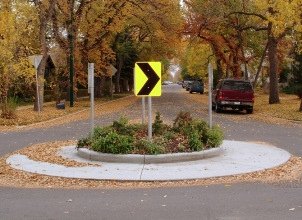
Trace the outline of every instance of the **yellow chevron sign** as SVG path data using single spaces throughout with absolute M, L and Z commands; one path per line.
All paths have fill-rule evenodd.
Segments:
M 134 92 L 136 96 L 161 96 L 161 63 L 159 62 L 138 62 L 135 64 L 134 75 Z

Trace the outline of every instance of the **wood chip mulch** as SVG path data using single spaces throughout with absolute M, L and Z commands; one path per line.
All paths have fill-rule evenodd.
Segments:
M 18 153 L 29 156 L 31 159 L 70 166 L 86 166 L 90 164 L 80 163 L 66 160 L 57 155 L 58 146 L 67 146 L 75 143 L 72 141 L 66 141 L 64 142 L 54 142 L 34 145 L 23 149 L 0 158 L 0 186 L 11 187 L 34 188 L 54 188 L 89 189 L 96 188 L 100 189 L 109 188 L 146 188 L 192 186 L 205 186 L 215 184 L 225 184 L 227 185 L 244 182 L 248 182 L 269 183 L 274 184 L 280 182 L 292 182 L 301 180 L 302 168 L 302 157 L 291 157 L 287 163 L 275 168 L 257 172 L 240 175 L 236 175 L 224 177 L 211 178 L 195 180 L 173 181 L 167 181 L 163 182 L 159 181 L 150 181 L 146 182 L 134 181 L 109 181 L 95 180 L 75 179 L 58 177 L 54 177 L 15 170 L 6 164 L 6 159 L 11 155 Z

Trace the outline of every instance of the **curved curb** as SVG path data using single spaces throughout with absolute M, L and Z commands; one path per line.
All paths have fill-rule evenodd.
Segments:
M 79 157 L 93 161 L 109 162 L 114 163 L 127 163 L 146 164 L 169 163 L 181 162 L 185 162 L 199 160 L 213 157 L 218 156 L 223 153 L 223 149 L 220 147 L 214 148 L 198 152 L 182 153 L 161 154 L 157 155 L 148 155 L 130 154 L 122 155 L 102 153 L 97 152 L 90 150 L 86 148 L 80 148 L 77 150 L 77 154 Z
M 6 163 L 13 168 L 27 172 L 59 177 L 72 178 L 102 180 L 129 181 L 171 181 L 196 179 L 200 179 L 249 173 L 274 168 L 287 162 L 290 158 L 291 154 L 284 150 L 270 145 L 251 143 L 252 142 L 229 141 L 225 140 L 221 147 L 223 153 L 216 157 L 199 160 L 176 163 L 139 164 L 131 163 L 117 163 L 95 162 L 97 164 L 81 167 L 68 167 L 67 166 L 32 160 L 24 155 L 16 154 L 12 155 L 6 159 Z M 90 163 L 91 161 L 79 157 L 74 146 L 66 146 L 58 154 L 67 159 L 82 162 Z

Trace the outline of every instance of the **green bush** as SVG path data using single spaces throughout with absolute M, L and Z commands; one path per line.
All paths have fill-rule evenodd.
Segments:
M 120 154 L 125 154 L 130 153 L 133 149 L 133 138 L 125 135 L 121 135 L 113 131 L 104 136 L 105 137 L 100 137 L 92 143 L 92 148 L 93 150 L 105 153 Z
M 208 135 L 207 144 L 208 146 L 212 148 L 217 147 L 218 147 L 222 144 L 223 140 L 224 137 L 223 132 L 220 127 L 216 126 L 212 127 L 214 128 L 208 130 L 207 137 Z
M 206 124 L 208 123 L 202 120 L 194 120 L 192 124 L 194 130 L 196 130 L 200 136 L 200 140 L 204 143 L 205 146 L 207 144 L 208 136 L 208 132 L 210 128 L 208 124 Z
M 152 126 L 153 132 L 153 134 L 158 135 L 163 133 L 165 129 L 165 126 L 162 120 L 161 119 L 160 113 L 158 112 L 156 112 L 156 115 L 155 120 Z
M 91 139 L 89 138 L 82 138 L 78 140 L 76 148 L 90 147 L 91 145 Z
M 129 120 L 125 117 L 119 117 L 121 118 L 117 121 L 114 121 L 112 126 L 115 131 L 119 134 L 124 135 L 128 135 L 133 136 L 135 132 L 133 129 L 134 128 L 130 125 L 128 125 Z
M 113 131 L 113 128 L 111 127 L 96 127 L 95 129 L 94 127 L 92 138 L 92 140 L 96 140 L 101 137 L 107 136 L 109 133 Z
M 162 154 L 165 153 L 165 149 L 162 145 L 155 141 L 153 142 L 146 139 L 141 139 L 138 141 L 137 142 L 135 146 L 139 149 L 142 150 L 148 154 L 154 155 L 158 154 Z
M 179 143 L 177 148 L 179 152 L 185 152 L 186 148 L 183 144 Z
M 302 84 L 295 84 L 288 86 L 283 89 L 283 92 L 287 94 L 294 94 L 298 96 L 300 98 L 302 98 Z
M 188 112 L 181 112 L 177 117 L 174 122 L 173 128 L 170 127 L 164 124 L 160 117 L 159 113 L 156 114 L 156 118 L 153 125 L 155 135 L 152 141 L 146 140 L 146 125 L 136 124 L 128 124 L 128 120 L 123 117 L 116 121 L 114 121 L 112 126 L 102 127 L 96 127 L 91 135 L 87 138 L 80 139 L 77 144 L 77 148 L 84 147 L 92 148 L 93 150 L 105 153 L 121 154 L 134 153 L 159 154 L 178 151 L 179 152 L 185 152 L 189 150 L 194 151 L 199 151 L 205 148 L 217 147 L 222 144 L 223 138 L 223 131 L 217 126 L 210 129 L 208 124 L 202 120 L 193 120 Z M 169 146 L 172 144 L 176 144 L 176 146 Z
M 13 119 L 17 117 L 16 112 L 18 105 L 18 98 L 16 97 L 9 97 L 7 103 L 2 103 L 1 110 L 2 108 L 2 112 L 1 117 L 7 119 Z
M 176 131 L 180 131 L 181 132 L 192 122 L 192 118 L 189 112 L 185 112 L 181 111 L 177 116 L 175 120 L 174 119 L 173 127 Z
M 200 137 L 198 133 L 199 132 L 194 131 L 196 132 L 194 132 L 190 134 L 188 140 L 189 138 L 189 146 L 192 151 L 199 151 L 203 149 L 204 147 L 203 143 L 201 142 Z
M 169 141 L 170 140 L 174 139 L 176 137 L 176 133 L 172 131 L 168 131 L 170 130 L 166 131 L 163 133 L 163 137 L 167 140 Z

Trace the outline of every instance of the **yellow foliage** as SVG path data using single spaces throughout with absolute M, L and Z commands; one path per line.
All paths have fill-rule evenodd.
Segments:
M 198 76 L 202 78 L 206 76 L 207 75 L 207 71 L 208 63 L 210 60 L 210 58 L 213 53 L 209 44 L 201 43 L 198 41 L 194 41 L 187 46 L 186 52 L 184 55 L 182 65 L 184 68 L 185 66 L 187 70 L 189 75 L 194 76 Z
M 277 37 L 290 29 L 293 30 L 301 31 L 301 14 L 302 0 L 277 0 L 273 1 L 267 0 L 253 0 L 258 12 L 262 13 L 267 18 L 267 22 L 272 22 L 272 28 L 273 34 Z
M 29 84 L 33 81 L 34 69 L 30 67 L 29 62 L 27 59 L 27 53 L 31 51 L 30 46 L 26 43 L 27 38 L 30 42 L 33 42 L 31 37 L 25 34 L 31 33 L 33 29 L 30 23 L 35 21 L 28 22 L 31 16 L 29 13 L 31 8 L 26 6 L 23 1 L 20 1 L 19 4 L 14 5 L 13 9 L 10 4 L 0 9 L 0 95 L 5 102 L 7 94 L 8 89 L 12 86 L 13 82 L 20 77 L 24 80 Z M 17 9 L 21 9 L 18 12 Z

